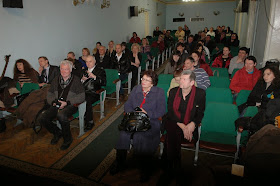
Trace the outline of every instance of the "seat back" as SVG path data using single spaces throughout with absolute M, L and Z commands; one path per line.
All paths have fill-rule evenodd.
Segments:
M 236 68 L 232 71 L 231 78 L 233 78 L 233 77 L 238 70 L 241 70 L 237 68 Z
M 206 104 L 207 106 L 209 102 L 213 102 L 226 103 L 232 104 L 233 100 L 232 94 L 230 89 L 228 88 L 220 88 L 210 87 L 206 89 Z
M 146 70 L 146 62 L 148 58 L 148 57 L 147 53 L 141 53 L 142 57 L 142 59 L 140 63 L 141 69 L 142 70 Z
M 246 109 L 246 110 L 243 116 L 246 117 L 254 117 L 258 112 L 258 108 L 255 106 L 248 106 Z
M 167 107 L 167 103 L 168 97 L 167 93 L 169 89 L 170 85 L 168 84 L 157 84 L 157 87 L 159 87 L 163 89 L 165 94 L 165 100 L 166 110 L 168 110 Z
M 104 87 L 108 95 L 109 94 L 113 94 L 111 93 L 116 92 L 116 84 L 113 82 L 118 79 L 119 79 L 118 70 L 114 69 L 104 69 L 106 74 L 106 82 L 107 82 L 105 87 Z
M 229 88 L 230 83 L 230 79 L 227 77 L 220 77 L 210 76 L 209 78 L 211 85 L 211 87 L 222 88 Z
M 153 57 L 157 59 L 159 51 L 159 48 L 155 47 L 151 47 L 151 53 Z
M 200 140 L 208 142 L 216 143 L 221 144 L 228 144 L 235 145 L 236 143 L 236 135 L 237 133 L 235 129 L 235 120 L 238 119 L 239 115 L 238 109 L 236 105 L 232 104 L 224 103 L 219 103 L 209 102 L 205 110 L 204 115 L 202 122 L 202 124 Z
M 229 77 L 228 69 L 226 68 L 221 68 L 211 67 L 211 68 L 213 72 L 213 76 L 222 77 Z
M 30 92 L 36 90 L 40 89 L 39 84 L 35 83 L 24 83 L 24 85 L 20 88 L 22 89 L 18 88 L 19 86 L 18 82 L 17 85 L 16 85 L 19 90 L 20 90 L 20 94 L 22 95 Z
M 168 84 L 168 86 L 169 86 L 172 79 L 173 79 L 173 75 L 171 74 L 160 74 L 158 77 L 158 84 Z
M 236 105 L 238 106 L 246 102 L 247 102 L 248 96 L 250 95 L 251 91 L 249 90 L 241 90 L 238 94 L 236 100 Z

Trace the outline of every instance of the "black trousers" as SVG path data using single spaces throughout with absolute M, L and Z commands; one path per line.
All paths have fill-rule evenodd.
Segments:
M 93 121 L 93 117 L 92 104 L 99 100 L 100 96 L 99 94 L 86 94 L 86 105 L 85 120 L 86 123 L 90 121 Z
M 59 129 L 60 130 L 57 126 L 57 125 L 52 122 L 56 117 L 59 122 L 60 122 L 62 131 L 62 135 L 65 142 L 70 140 L 72 136 L 71 137 L 70 123 L 68 119 L 71 116 L 75 113 L 77 112 L 78 108 L 72 105 L 67 105 L 65 108 L 60 110 L 55 107 L 51 106 L 44 112 L 42 114 L 40 118 L 40 121 L 43 126 L 51 133 L 55 135 L 55 134 L 59 133 Z
M 136 66 L 132 65 L 131 66 L 132 76 L 131 85 L 131 89 L 133 89 L 133 88 L 136 84 L 138 73 L 138 68 Z

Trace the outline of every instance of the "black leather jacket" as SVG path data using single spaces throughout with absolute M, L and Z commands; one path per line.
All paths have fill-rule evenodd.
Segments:
M 96 66 L 92 72 L 95 76 L 96 74 L 96 79 L 94 80 L 93 78 L 89 78 L 83 83 L 83 87 L 84 85 L 86 95 L 89 95 L 96 94 L 96 91 L 100 89 L 101 89 L 102 86 L 106 86 L 106 74 L 104 69 L 97 66 Z M 86 68 L 83 72 L 85 73 L 87 70 Z
M 114 64 L 114 68 L 117 69 L 118 69 L 119 72 L 123 74 L 127 73 L 131 70 L 130 67 L 131 69 L 131 64 L 130 59 L 128 55 L 122 54 L 122 56 L 118 62 L 118 60 L 116 56 L 112 56 L 112 63 Z

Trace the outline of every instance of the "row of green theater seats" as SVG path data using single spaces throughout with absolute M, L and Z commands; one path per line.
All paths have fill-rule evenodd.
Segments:
M 247 139 L 248 134 L 245 130 L 237 139 L 237 132 L 235 128 L 234 121 L 239 118 L 239 114 L 237 106 L 245 102 L 246 102 L 247 98 L 251 91 L 241 91 L 237 99 L 238 105 L 233 104 L 232 100 L 232 96 L 231 92 L 229 88 L 215 88 L 211 87 L 206 90 L 206 108 L 204 113 L 204 117 L 202 121 L 201 128 L 201 133 L 200 140 L 206 142 L 211 142 L 209 143 L 201 143 L 200 148 L 213 148 L 217 150 L 221 143 L 222 147 L 226 149 L 218 149 L 221 151 L 227 151 L 231 150 L 235 155 L 235 160 L 238 155 L 237 149 L 239 144 L 244 145 Z M 160 74 L 159 76 L 158 87 L 162 88 L 165 92 L 166 104 L 167 108 L 167 92 L 169 88 L 172 77 L 172 75 L 168 74 Z M 255 110 L 255 107 L 251 107 L 253 108 L 248 109 L 248 114 L 254 114 Z M 227 150 L 224 145 L 228 145 Z M 165 143 L 162 140 L 161 143 Z M 160 148 L 163 148 L 162 144 Z M 167 132 L 165 131 L 163 135 Z M 240 141 L 238 140 L 240 136 Z

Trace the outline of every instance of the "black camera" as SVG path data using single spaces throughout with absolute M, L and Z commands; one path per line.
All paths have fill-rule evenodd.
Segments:
M 59 100 L 62 101 L 63 101 L 63 98 L 59 98 L 61 99 L 57 99 L 53 102 L 55 103 L 55 107 L 59 109 L 61 105 L 61 101 L 60 103 Z
M 83 75 L 84 77 L 89 78 L 89 76 L 86 70 Z
M 136 111 L 142 111 L 142 110 L 139 106 L 134 109 Z

